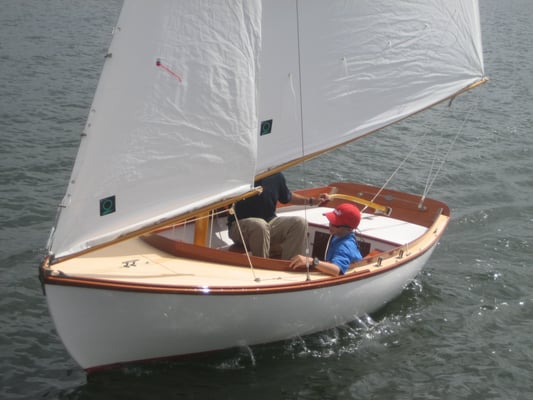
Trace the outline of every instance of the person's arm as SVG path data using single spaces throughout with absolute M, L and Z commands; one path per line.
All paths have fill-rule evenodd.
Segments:
M 291 195 L 291 203 L 297 205 L 306 205 L 311 206 L 313 205 L 313 200 L 315 200 L 311 197 L 306 197 L 299 194 L 293 192 Z M 316 201 L 314 204 L 317 204 Z
M 297 205 L 299 205 L 318 206 L 328 202 L 330 199 L 328 194 L 324 193 L 320 194 L 319 198 L 315 197 L 306 197 L 299 194 L 293 192 L 291 198 L 291 203 Z
M 317 270 L 325 274 L 336 276 L 340 275 L 340 268 L 335 264 L 325 261 L 317 260 L 319 264 L 313 265 L 313 258 L 301 255 L 297 255 L 291 259 L 290 268 L 297 270 L 298 269 L 305 269 L 308 263 L 311 270 Z

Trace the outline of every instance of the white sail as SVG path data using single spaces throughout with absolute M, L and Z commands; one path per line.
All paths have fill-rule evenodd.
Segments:
M 316 154 L 379 129 L 453 95 L 483 78 L 482 48 L 477 0 L 416 0 L 404 1 L 366 0 L 194 0 L 125 0 L 124 5 L 94 101 L 52 243 L 51 251 L 57 256 L 71 254 L 144 227 L 166 218 L 187 212 L 250 188 L 256 175 L 307 156 Z
M 187 0 L 126 0 L 123 7 L 93 103 L 54 235 L 51 250 L 57 257 L 74 253 L 140 228 L 149 223 L 190 210 L 233 194 L 241 193 L 250 188 L 254 177 L 257 120 L 256 101 L 256 75 L 261 33 L 261 2 L 252 0 L 229 1 Z
M 302 1 L 271 0 L 263 2 L 263 28 L 259 112 L 259 121 L 268 121 L 272 131 L 259 137 L 257 173 L 351 140 L 383 127 L 445 99 L 484 77 L 478 4 L 476 0 L 422 0 L 400 1 L 372 0 L 308 0 Z

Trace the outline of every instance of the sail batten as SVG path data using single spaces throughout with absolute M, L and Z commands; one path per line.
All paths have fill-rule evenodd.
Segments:
M 50 248 L 56 256 L 66 256 L 153 225 L 155 221 L 185 214 L 196 208 L 252 189 L 254 178 L 316 156 L 369 134 L 456 95 L 484 78 L 478 0 L 418 0 L 390 2 L 383 0 L 233 0 L 229 2 L 201 0 L 157 0 L 153 1 L 125 0 L 98 86 Z

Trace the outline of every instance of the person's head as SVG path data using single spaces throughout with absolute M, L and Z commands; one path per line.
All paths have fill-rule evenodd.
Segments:
M 361 216 L 359 209 L 354 205 L 350 203 L 344 203 L 337 206 L 333 211 L 323 214 L 328 218 L 330 225 L 330 230 L 332 234 L 336 234 L 337 230 L 341 234 L 350 232 L 357 228 L 360 222 Z

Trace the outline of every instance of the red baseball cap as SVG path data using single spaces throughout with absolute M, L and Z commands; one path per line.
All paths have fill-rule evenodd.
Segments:
M 343 203 L 337 207 L 332 211 L 324 214 L 332 225 L 345 226 L 349 227 L 353 229 L 357 228 L 360 222 L 361 216 L 359 209 L 354 205 L 350 203 Z

